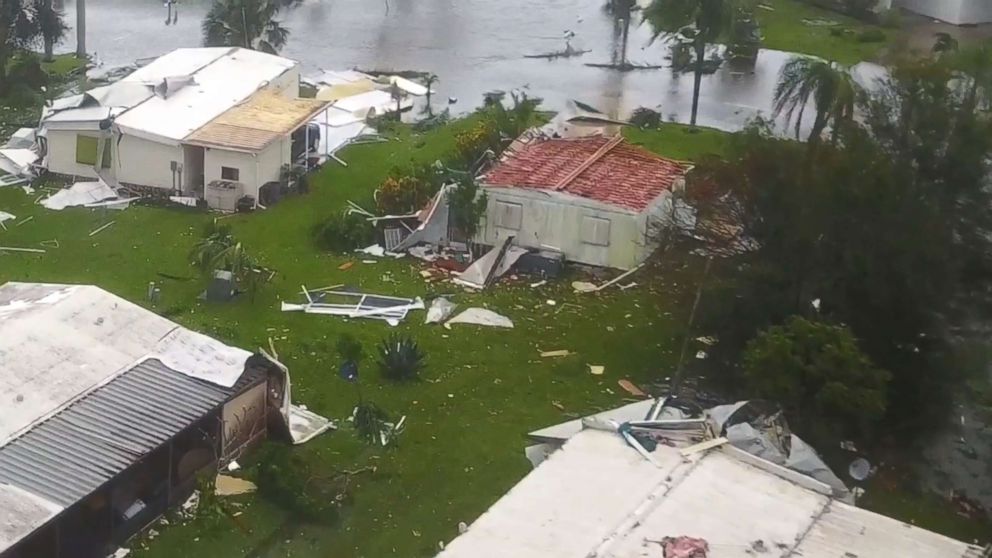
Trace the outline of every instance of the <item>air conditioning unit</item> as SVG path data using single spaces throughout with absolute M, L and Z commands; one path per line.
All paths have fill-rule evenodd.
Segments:
M 235 212 L 237 208 L 237 201 L 244 195 L 245 187 L 243 183 L 226 180 L 214 180 L 206 185 L 204 193 L 204 198 L 211 209 L 227 212 Z

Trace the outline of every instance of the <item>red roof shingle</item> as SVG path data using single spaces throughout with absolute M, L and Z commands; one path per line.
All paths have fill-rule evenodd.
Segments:
M 558 191 L 640 212 L 665 191 L 671 189 L 676 180 L 684 176 L 690 168 L 688 164 L 664 158 L 615 138 L 597 136 L 577 139 L 539 139 L 515 149 L 483 177 L 483 183 L 489 186 L 512 187 Z

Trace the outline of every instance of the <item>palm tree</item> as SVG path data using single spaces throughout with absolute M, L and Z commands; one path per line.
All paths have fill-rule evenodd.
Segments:
M 52 0 L 35 0 L 35 4 L 34 9 L 39 33 L 43 41 L 44 49 L 44 61 L 49 62 L 54 61 L 54 45 L 61 41 L 68 28 L 64 23 L 61 11 L 53 6 Z
M 694 85 L 690 123 L 695 126 L 697 119 L 699 98 L 705 59 L 706 47 L 729 34 L 734 21 L 746 7 L 745 0 L 655 0 L 644 10 L 644 19 L 649 22 L 653 29 L 655 39 L 663 34 L 678 34 L 688 39 L 695 54 Z
M 76 56 L 81 59 L 86 58 L 86 44 L 85 40 L 86 36 L 86 11 L 85 0 L 77 0 L 76 5 L 76 27 L 77 43 Z
M 811 144 L 818 142 L 827 125 L 832 121 L 834 125 L 834 139 L 839 124 L 853 119 L 855 107 L 862 88 L 851 77 L 848 69 L 831 62 L 804 56 L 797 56 L 784 65 L 780 73 L 774 96 L 774 117 L 784 113 L 788 124 L 794 120 L 796 137 L 799 139 L 804 113 L 809 101 L 813 101 L 816 113 L 809 138 Z
M 272 54 L 276 54 L 287 42 L 289 31 L 284 27 L 275 18 L 284 3 L 277 0 L 216 0 L 202 23 L 202 29 L 205 46 L 234 46 L 248 48 Z

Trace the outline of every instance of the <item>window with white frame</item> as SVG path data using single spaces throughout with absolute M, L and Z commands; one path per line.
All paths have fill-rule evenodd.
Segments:
M 583 243 L 598 246 L 610 246 L 610 231 L 611 223 L 609 219 L 591 216 L 583 216 L 580 225 L 580 238 Z
M 514 230 L 520 230 L 522 223 L 522 205 L 518 203 L 500 201 L 495 202 L 495 225 L 499 228 Z

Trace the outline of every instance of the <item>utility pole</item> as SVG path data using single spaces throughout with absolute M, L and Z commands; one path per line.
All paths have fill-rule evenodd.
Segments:
M 86 25 L 85 0 L 76 0 L 76 23 L 77 45 L 76 54 L 77 58 L 83 59 L 87 57 L 85 37 L 86 39 Z

